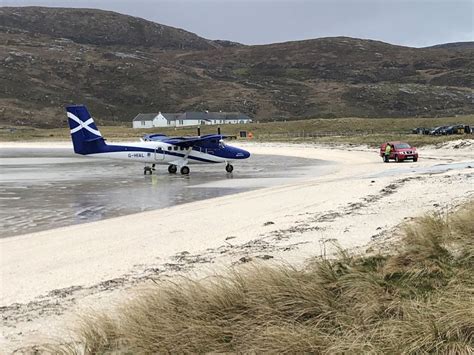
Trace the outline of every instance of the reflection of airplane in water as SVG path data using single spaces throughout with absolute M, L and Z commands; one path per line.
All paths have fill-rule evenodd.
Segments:
M 151 164 L 151 166 L 145 165 L 144 174 L 151 173 L 156 164 L 167 164 L 169 173 L 176 173 L 179 167 L 181 174 L 187 175 L 190 171 L 188 164 L 195 163 L 225 163 L 227 172 L 233 172 L 233 166 L 229 163 L 233 160 L 249 158 L 250 153 L 242 149 L 226 145 L 223 140 L 230 137 L 219 134 L 214 134 L 192 137 L 170 137 L 158 134 L 146 135 L 141 143 L 107 144 L 95 124 L 87 109 L 84 105 L 73 105 L 66 108 L 75 153 L 87 156 L 126 160 Z

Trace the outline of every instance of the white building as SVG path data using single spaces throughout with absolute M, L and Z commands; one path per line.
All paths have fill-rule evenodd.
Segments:
M 133 128 L 173 127 L 178 127 L 204 125 L 221 124 L 236 124 L 238 123 L 243 124 L 251 122 L 250 117 L 244 114 L 236 112 L 195 112 L 173 113 L 158 113 L 138 114 L 133 120 Z

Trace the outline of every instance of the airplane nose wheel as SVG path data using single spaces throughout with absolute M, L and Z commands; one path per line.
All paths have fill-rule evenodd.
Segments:
M 187 175 L 191 172 L 190 171 L 189 167 L 185 166 L 184 166 L 182 167 L 181 167 L 180 171 L 182 175 Z
M 168 168 L 168 172 L 171 174 L 175 174 L 177 171 L 177 166 L 175 165 L 169 165 Z
M 147 175 L 149 173 L 151 176 L 153 171 L 151 167 L 145 166 L 144 169 L 144 175 Z
M 234 169 L 232 165 L 231 164 L 227 164 L 225 168 L 228 173 L 231 173 L 233 170 Z

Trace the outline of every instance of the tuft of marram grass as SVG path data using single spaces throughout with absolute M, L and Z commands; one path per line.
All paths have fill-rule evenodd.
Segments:
M 48 349 L 55 352 L 92 354 L 101 353 L 216 352 L 264 352 L 363 353 L 427 353 L 474 354 L 474 204 L 470 203 L 455 213 L 446 216 L 428 215 L 407 227 L 400 248 L 391 255 L 353 256 L 343 253 L 333 259 L 313 260 L 303 269 L 297 269 L 288 265 L 270 266 L 255 264 L 230 271 L 226 274 L 201 280 L 183 279 L 173 283 L 164 281 L 157 287 L 138 293 L 134 299 L 122 305 L 111 315 L 96 314 L 82 317 L 75 346 L 60 344 Z

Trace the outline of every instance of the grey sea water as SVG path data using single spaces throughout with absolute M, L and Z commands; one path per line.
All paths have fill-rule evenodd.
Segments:
M 145 211 L 159 209 L 189 202 L 287 183 L 291 180 L 322 173 L 327 167 L 327 163 L 322 161 L 290 157 L 266 155 L 252 155 L 250 159 L 235 162 L 233 174 L 226 174 L 223 164 L 211 165 L 191 165 L 191 174 L 187 176 L 168 174 L 166 166 L 159 166 L 153 175 L 143 175 L 143 164 L 90 158 L 75 155 L 68 149 L 25 149 L 0 149 L 0 237 L 8 237 L 63 226 L 93 221 Z

